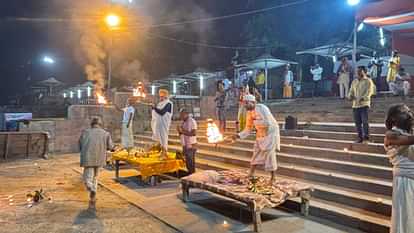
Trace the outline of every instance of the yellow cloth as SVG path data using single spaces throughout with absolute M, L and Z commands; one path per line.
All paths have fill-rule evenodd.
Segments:
M 246 109 L 244 105 L 241 105 L 239 108 L 238 114 L 239 130 L 239 131 L 243 131 L 246 125 L 246 117 L 247 113 Z
M 286 86 L 286 84 L 283 89 L 283 97 L 286 98 L 291 98 L 292 96 L 292 86 L 288 85 L 290 86 Z
M 121 150 L 123 151 L 116 152 L 112 154 L 112 160 L 126 161 L 128 163 L 132 165 L 137 166 L 142 178 L 144 179 L 151 176 L 174 172 L 181 170 L 186 171 L 186 167 L 185 162 L 181 159 L 177 159 L 175 153 L 168 152 L 167 159 L 163 160 L 160 159 L 160 152 L 151 152 L 147 154 L 137 152 L 136 154 L 132 153 L 129 153 L 125 150 Z
M 352 100 L 353 104 L 352 103 L 352 108 L 370 107 L 371 103 L 371 97 L 374 93 L 375 90 L 374 87 L 375 86 L 373 82 L 370 78 L 366 77 L 360 80 L 358 79 L 353 80 L 351 87 L 348 94 L 348 98 Z
M 265 74 L 263 73 L 259 73 L 261 74 L 257 75 L 256 80 L 256 85 L 264 85 L 265 81 Z
M 394 57 L 393 56 L 390 60 L 390 63 L 388 65 L 387 82 L 394 82 L 396 79 L 397 73 L 398 75 L 398 70 L 400 66 L 400 57 L 398 56 Z

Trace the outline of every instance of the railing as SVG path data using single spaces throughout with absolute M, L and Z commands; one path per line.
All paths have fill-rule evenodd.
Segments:
M 0 148 L 3 148 L 0 151 L 0 156 L 5 160 L 12 158 L 29 158 L 30 156 L 41 157 L 46 158 L 48 153 L 49 138 L 49 134 L 45 132 L 0 132 Z

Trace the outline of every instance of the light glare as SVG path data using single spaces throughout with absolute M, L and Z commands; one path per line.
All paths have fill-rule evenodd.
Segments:
M 55 62 L 51 57 L 45 56 L 43 59 L 43 60 L 45 63 L 54 64 Z
M 357 31 L 362 31 L 364 27 L 364 23 L 360 23 L 357 29 Z
M 360 0 L 347 0 L 348 5 L 353 6 L 358 5 L 360 2 Z
M 110 14 L 106 16 L 105 20 L 106 24 L 110 27 L 115 27 L 119 26 L 120 22 L 120 17 L 118 15 L 112 14 Z

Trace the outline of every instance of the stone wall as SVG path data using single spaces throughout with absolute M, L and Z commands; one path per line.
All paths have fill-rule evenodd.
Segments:
M 110 132 L 115 142 L 120 140 L 120 123 L 122 115 L 122 112 L 118 110 L 113 106 L 85 105 L 71 105 L 68 110 L 68 119 L 35 119 L 27 125 L 21 123 L 20 127 L 21 131 L 44 131 L 49 133 L 50 137 L 49 151 L 56 154 L 63 153 L 75 153 L 79 151 L 78 142 L 82 130 L 90 127 L 90 120 L 94 117 L 99 117 L 103 120 L 104 128 Z

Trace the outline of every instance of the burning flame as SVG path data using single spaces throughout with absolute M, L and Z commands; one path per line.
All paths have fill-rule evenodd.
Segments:
M 106 98 L 102 95 L 98 93 L 96 94 L 97 96 L 97 102 L 100 104 L 107 104 L 107 102 Z
M 224 141 L 223 135 L 220 133 L 219 129 L 212 119 L 208 119 L 207 128 L 207 135 L 208 143 L 218 143 Z
M 134 88 L 133 91 L 133 96 L 136 97 L 140 97 L 145 98 L 146 96 L 146 94 L 144 90 L 143 83 L 141 82 L 139 82 L 137 88 Z
M 146 96 L 146 94 L 140 89 L 142 88 L 137 87 L 139 88 L 134 88 L 133 91 L 133 96 L 136 97 L 140 97 L 145 98 Z

